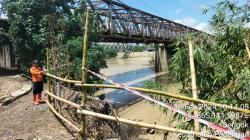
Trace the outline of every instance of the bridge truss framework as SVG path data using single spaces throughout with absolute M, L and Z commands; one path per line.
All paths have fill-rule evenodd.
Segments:
M 87 0 L 87 6 L 97 13 L 102 24 L 104 31 L 102 35 L 102 42 L 112 42 L 135 43 L 164 43 L 168 42 L 177 37 L 183 38 L 187 32 L 197 32 L 198 30 L 192 28 L 163 18 L 137 9 L 129 6 L 123 3 L 118 0 L 114 1 L 115 0 Z

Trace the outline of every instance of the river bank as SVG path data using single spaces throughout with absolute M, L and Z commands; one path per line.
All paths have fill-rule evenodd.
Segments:
M 171 122 L 174 113 L 171 111 L 163 112 L 163 108 L 162 110 L 158 105 L 153 104 L 146 100 L 142 100 L 138 102 L 123 110 L 118 113 L 119 115 L 119 117 L 128 119 L 136 121 L 148 123 L 153 124 L 161 125 L 169 127 L 173 127 L 177 124 L 175 122 Z M 158 134 L 154 134 L 140 135 L 139 137 L 140 139 L 153 140 L 163 140 L 164 138 L 164 133 L 160 133 Z M 167 89 L 166 92 L 177 94 L 179 93 L 179 86 L 175 84 L 171 84 Z M 174 137 L 172 133 L 169 133 L 165 138 L 169 139 L 173 139 Z
M 113 100 L 116 105 L 120 103 L 116 102 L 119 101 L 124 104 L 123 106 L 118 108 L 118 113 L 119 117 L 120 117 L 136 121 L 141 122 L 166 126 L 172 127 L 176 124 L 171 122 L 171 118 L 173 117 L 173 113 L 170 110 L 166 113 L 163 112 L 158 105 L 154 105 L 143 99 L 131 93 L 121 90 L 116 90 L 108 89 L 99 91 L 99 94 L 107 94 L 109 100 Z M 151 54 L 146 57 L 135 57 L 124 59 L 122 57 L 118 57 L 107 60 L 108 68 L 101 71 L 104 74 L 117 81 L 126 85 L 126 83 L 131 83 L 131 81 L 138 81 L 138 79 L 143 79 L 138 83 L 134 83 L 130 85 L 142 88 L 144 80 L 154 80 L 157 75 L 152 69 L 152 73 L 148 73 L 140 77 L 133 71 L 137 71 L 139 73 L 146 69 L 152 68 L 152 64 L 153 58 Z M 143 139 L 152 140 L 150 139 L 158 140 L 162 140 L 164 137 L 164 132 L 159 134 L 143 134 L 139 135 L 138 139 Z M 166 93 L 167 92 L 179 94 L 179 88 L 177 84 L 172 84 L 168 86 Z M 174 139 L 173 135 L 171 133 L 166 137 L 169 139 Z M 152 74 L 156 75 L 148 79 L 144 78 Z M 125 75 L 126 77 L 125 73 L 127 73 L 127 77 L 123 79 L 118 79 Z M 133 98 L 135 99 L 132 101 L 128 101 Z
M 150 52 L 139 52 L 137 53 L 130 53 L 129 57 L 128 58 L 124 58 L 122 57 L 124 53 L 118 53 L 118 56 L 107 60 L 107 62 L 108 68 L 104 69 L 101 70 L 101 74 L 102 73 L 118 83 L 123 84 L 127 86 L 142 87 L 145 81 L 148 80 L 152 79 L 158 75 L 160 75 L 154 72 L 154 69 L 152 61 L 154 60 L 154 53 Z M 127 91 L 122 90 L 106 89 L 102 89 L 95 93 L 95 96 L 98 96 L 103 95 L 106 100 L 112 101 L 116 109 L 117 108 L 124 107 L 138 101 L 140 97 L 136 95 L 132 94 L 131 94 Z M 110 83 L 104 82 L 105 84 L 109 84 Z
M 118 53 L 118 56 L 113 58 L 107 59 L 107 64 L 108 68 L 100 70 L 102 71 L 100 72 L 107 76 L 110 76 L 119 74 L 131 71 L 139 70 L 140 69 L 149 68 L 153 66 L 155 64 L 151 63 L 154 61 L 154 53 L 150 53 L 146 52 L 147 53 L 140 52 L 136 54 L 135 53 L 131 54 L 130 54 L 128 58 L 123 58 L 121 57 L 125 54 L 123 53 Z

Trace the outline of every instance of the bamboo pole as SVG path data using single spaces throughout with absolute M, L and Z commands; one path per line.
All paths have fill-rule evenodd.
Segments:
M 245 47 L 249 58 L 250 60 L 250 51 L 248 47 L 248 44 L 247 39 L 244 39 Z
M 92 111 L 82 110 L 78 109 L 77 112 L 78 113 L 87 115 L 100 118 L 106 119 L 114 121 L 118 121 L 124 123 L 130 124 L 136 126 L 149 128 L 156 129 L 160 130 L 173 132 L 175 133 L 179 133 L 188 134 L 192 136 L 193 135 L 208 138 L 222 140 L 228 140 L 228 138 L 223 138 L 206 134 L 199 132 L 190 131 L 184 130 L 173 128 L 157 125 L 151 124 L 140 122 L 138 122 L 126 119 L 112 116 L 102 114 L 93 112 Z
M 81 84 L 82 82 L 83 81 L 69 80 L 65 79 L 60 77 L 58 77 L 52 74 L 48 73 L 46 73 L 46 77 L 47 76 L 54 79 L 58 80 L 62 82 L 70 83 L 77 84 Z
M 58 97 L 61 97 L 61 92 L 60 83 L 58 81 L 57 85 Z M 61 111 L 61 102 L 57 101 L 58 109 L 59 114 L 63 113 Z
M 151 94 L 155 94 L 158 95 L 171 97 L 173 98 L 182 100 L 191 102 L 205 104 L 214 106 L 226 109 L 230 109 L 228 110 L 239 112 L 246 113 L 250 114 L 250 110 L 240 108 L 231 106 L 228 105 L 215 103 L 203 100 L 197 99 L 192 98 L 180 95 L 170 93 L 162 91 L 158 91 L 154 90 L 141 88 L 129 87 L 130 88 L 139 91 Z M 90 87 L 101 88 L 108 88 L 121 89 L 121 87 L 116 86 L 112 85 L 98 84 L 80 84 L 81 81 L 78 81 L 68 80 L 58 77 L 55 76 L 47 73 L 46 75 L 58 80 L 65 82 L 74 83 L 76 84 L 76 86 Z
M 59 101 L 66 103 L 78 109 L 81 108 L 81 105 L 75 103 L 67 100 L 63 98 L 57 96 L 51 93 L 52 92 L 45 91 L 48 95 Z
M 58 113 L 49 102 L 49 101 L 46 100 L 46 102 L 52 112 L 58 117 L 62 120 L 67 123 L 78 132 L 80 132 L 80 129 L 75 125 L 71 122 Z
M 203 133 L 190 131 L 178 129 L 162 126 L 156 125 L 140 122 L 132 121 L 127 119 L 115 117 L 98 113 L 93 112 L 81 109 L 81 106 L 75 103 L 62 98 L 54 95 L 51 93 L 47 91 L 46 92 L 47 94 L 60 101 L 70 105 L 78 109 L 78 111 L 76 112 L 83 114 L 96 117 L 117 121 L 121 122 L 126 123 L 137 126 L 151 128 L 156 129 L 173 132 L 176 133 L 181 133 L 193 135 L 209 138 L 223 140 L 229 139 L 227 138 L 222 138 L 210 135 L 205 134 Z M 80 130 L 72 123 L 59 114 L 52 106 L 47 100 L 46 102 L 51 109 L 53 113 L 54 113 L 63 120 L 69 124 L 73 127 L 79 132 Z
M 162 91 L 159 91 L 148 89 L 133 87 L 128 87 L 128 88 L 136 90 L 142 92 L 150 94 L 154 94 L 158 95 L 171 97 L 173 98 L 182 100 L 196 103 L 205 104 L 221 108 L 226 109 L 233 111 L 245 113 L 250 114 L 250 110 L 240 108 L 231 106 L 229 105 L 215 103 L 199 99 L 196 99 L 185 96 L 175 94 Z M 120 87 L 112 85 L 98 84 L 84 84 L 83 86 L 89 87 L 102 88 L 106 88 L 123 89 Z M 76 86 L 81 86 L 83 85 L 76 84 Z
M 52 91 L 53 95 L 56 95 L 57 90 L 56 87 L 56 81 L 54 79 L 52 82 Z M 54 99 L 52 100 L 54 108 L 56 108 L 56 100 Z
M 143 92 L 150 94 L 154 94 L 158 95 L 171 97 L 173 98 L 182 100 L 196 103 L 205 104 L 221 108 L 227 109 L 233 111 L 245 113 L 250 114 L 250 110 L 240 108 L 231 106 L 229 105 L 215 103 L 203 100 L 191 98 L 189 97 L 175 94 L 162 91 L 158 91 L 149 89 L 140 88 L 132 87 L 128 87 L 130 88 L 138 91 Z M 100 88 L 106 88 L 121 89 L 121 87 L 116 86 L 112 85 L 98 84 L 81 84 L 81 81 L 67 80 L 56 76 L 48 73 L 46 73 L 47 76 L 60 81 L 65 82 L 72 83 L 76 85 L 77 86 L 89 87 Z
M 194 61 L 193 52 L 193 48 L 192 41 L 189 40 L 188 42 L 189 50 L 190 66 L 191 74 L 192 90 L 193 97 L 194 99 L 198 99 L 198 95 L 196 81 L 196 77 L 195 68 Z M 200 132 L 200 125 L 198 121 L 194 121 L 194 128 L 196 132 Z M 199 115 L 199 114 L 198 110 L 194 110 L 194 115 L 198 117 Z M 197 139 L 199 138 L 194 138 Z M 197 108 L 196 106 L 195 108 Z
M 88 39 L 89 25 L 89 10 L 87 9 L 85 22 L 84 29 L 84 34 L 83 49 L 82 66 L 82 84 L 86 84 L 87 82 L 87 71 L 84 70 L 85 67 L 86 69 L 87 63 L 87 53 L 88 41 L 89 37 Z M 82 117 L 81 126 L 81 136 L 82 140 L 86 139 L 86 117 L 83 113 Z M 83 105 L 83 109 L 86 109 L 87 99 L 87 88 L 82 87 L 82 99 L 81 104 Z
M 50 65 L 50 60 L 49 62 L 50 54 L 50 50 L 48 47 L 46 50 L 46 56 L 47 68 L 49 74 L 50 72 L 50 68 L 51 70 Z M 47 83 L 47 87 L 49 92 L 51 92 L 51 80 L 48 76 Z M 51 99 L 52 98 L 48 97 L 48 100 L 51 104 Z
M 70 58 L 69 47 L 67 47 L 67 66 L 68 64 L 67 69 L 67 77 L 70 78 L 70 67 L 69 66 L 70 62 Z M 71 89 L 70 85 L 71 87 L 70 83 L 67 83 L 68 89 L 68 94 L 70 91 L 70 87 Z M 65 95 L 64 94 L 64 96 L 65 96 Z

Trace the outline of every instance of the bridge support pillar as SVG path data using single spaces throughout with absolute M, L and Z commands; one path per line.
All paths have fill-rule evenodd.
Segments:
M 156 44 L 155 51 L 155 71 L 158 72 L 169 72 L 169 68 L 170 56 L 167 50 L 167 46 L 165 45 L 166 46 L 161 46 L 161 47 L 157 45 Z

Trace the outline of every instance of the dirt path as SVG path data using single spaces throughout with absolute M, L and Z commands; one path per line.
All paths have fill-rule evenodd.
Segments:
M 47 140 L 51 139 L 52 140 L 67 140 L 72 139 L 73 136 L 64 128 L 54 116 L 51 112 L 48 111 L 48 107 L 45 104 L 37 106 L 34 106 L 31 101 L 31 93 L 27 94 L 29 95 L 24 96 L 12 103 L 6 106 L 1 106 L 0 109 L 0 140 L 12 140 L 16 139 L 21 140 L 31 140 L 36 139 Z

